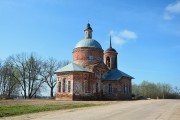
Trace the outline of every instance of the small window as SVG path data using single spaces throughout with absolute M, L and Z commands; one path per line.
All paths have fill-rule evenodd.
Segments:
M 87 31 L 85 32 L 86 36 L 85 34 L 86 38 L 88 38 L 88 32 Z
M 109 94 L 112 94 L 112 84 L 109 84 Z
M 85 93 L 86 93 L 90 92 L 88 90 L 88 80 L 85 80 L 84 83 L 84 87 Z
M 88 56 L 90 57 L 87 59 L 92 60 L 95 58 L 93 56 Z
M 127 94 L 128 92 L 128 86 L 126 85 L 124 85 L 124 94 Z
M 97 94 L 99 90 L 98 87 L 98 83 L 96 83 L 96 92 Z
M 63 79 L 63 92 L 66 92 L 66 79 Z
M 61 82 L 59 82 L 58 89 L 59 92 L 61 92 Z
M 68 81 L 68 92 L 71 92 L 71 81 Z
M 88 38 L 91 38 L 91 33 L 89 31 L 88 35 Z
M 106 59 L 106 63 L 107 67 L 110 67 L 110 58 L 108 56 Z
M 66 78 L 63 79 L 62 88 L 62 92 L 68 92 L 69 90 L 68 86 L 69 88 L 69 84 L 72 84 L 68 82 L 70 81 L 66 80 Z

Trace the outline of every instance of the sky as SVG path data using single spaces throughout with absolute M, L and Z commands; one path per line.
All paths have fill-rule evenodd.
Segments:
M 0 0 L 0 59 L 4 60 L 10 55 L 22 53 L 35 53 L 44 58 L 54 57 L 58 60 L 68 60 L 72 61 L 72 51 L 77 43 L 84 38 L 84 30 L 88 21 L 90 23 L 93 30 L 93 38 L 99 42 L 105 51 L 109 46 L 110 33 L 112 37 L 112 47 L 115 48 L 118 53 L 118 68 L 123 71 L 134 77 L 133 82 L 138 84 L 145 80 L 156 83 L 160 82 L 165 83 L 169 83 L 174 86 L 180 86 L 180 0 Z

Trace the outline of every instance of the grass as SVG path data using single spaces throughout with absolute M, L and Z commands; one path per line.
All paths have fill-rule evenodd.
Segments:
M 71 104 L 55 105 L 51 104 L 43 105 L 21 105 L 5 106 L 0 106 L 0 117 L 5 117 L 19 115 L 31 113 L 34 113 L 46 111 L 60 110 L 69 109 L 77 108 L 86 107 L 96 106 L 99 104 L 95 104 L 89 103 L 91 104 L 82 103 L 80 104 Z

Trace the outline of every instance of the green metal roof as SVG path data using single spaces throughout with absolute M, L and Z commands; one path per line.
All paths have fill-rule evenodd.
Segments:
M 109 71 L 105 76 L 104 80 L 120 80 L 122 76 L 123 78 L 123 76 L 126 77 L 130 77 L 128 78 L 135 79 L 133 77 L 117 69 L 113 69 Z
M 90 72 L 90 71 L 77 64 L 73 63 L 71 63 L 67 65 L 62 68 L 61 68 L 54 72 L 57 72 L 55 73 L 60 72 L 73 72 L 77 71 L 84 72 Z
M 98 44 L 100 43 L 93 39 L 84 39 L 80 41 L 76 44 L 75 48 L 82 47 L 91 47 L 102 48 L 100 44 Z

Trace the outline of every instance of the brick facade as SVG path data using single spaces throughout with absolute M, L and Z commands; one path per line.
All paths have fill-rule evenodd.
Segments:
M 131 99 L 132 90 L 131 89 L 131 80 L 125 77 L 122 77 L 124 78 L 120 78 L 122 79 L 117 81 L 111 81 L 113 80 L 107 81 L 108 80 L 103 81 L 103 91 L 104 99 L 114 100 L 125 99 Z M 112 90 L 113 91 L 109 90 L 109 86 L 112 85 Z
M 102 61 L 103 61 L 103 57 L 104 53 L 103 55 L 103 50 L 99 48 L 92 48 L 94 47 L 90 48 L 85 47 L 87 48 L 82 47 L 84 48 L 75 48 L 73 51 L 73 59 L 74 63 L 78 64 L 82 66 L 86 66 L 92 64 Z
M 92 73 L 84 72 L 76 72 L 58 73 L 57 76 L 58 76 L 57 83 L 57 90 L 56 99 L 73 100 L 114 100 L 127 99 L 131 99 L 131 79 L 126 77 L 122 77 L 121 79 L 117 80 L 103 80 L 104 77 L 108 70 L 109 70 L 106 65 L 102 62 L 92 66 L 86 66 L 87 69 L 91 69 L 92 71 Z M 68 82 L 66 82 L 67 84 L 65 89 L 67 90 L 63 91 L 63 80 L 71 81 L 71 89 L 69 93 L 68 90 Z M 61 87 L 61 92 L 59 89 L 59 84 L 61 84 L 60 89 Z M 111 84 L 111 88 L 110 86 Z

